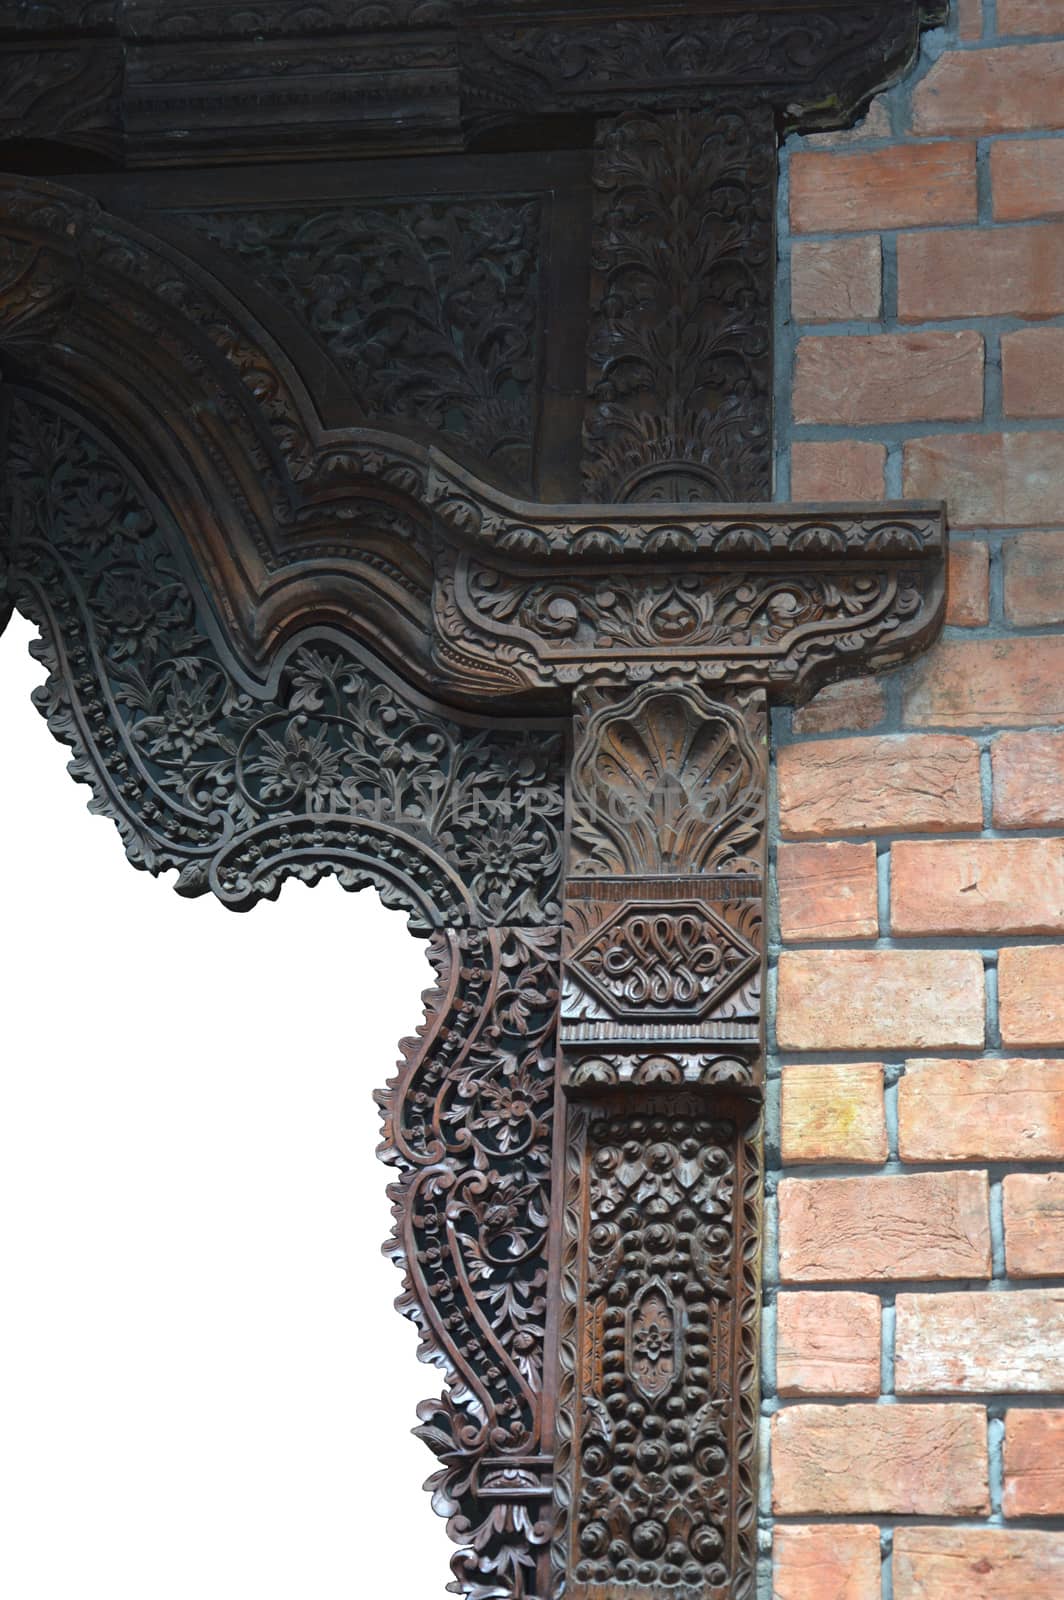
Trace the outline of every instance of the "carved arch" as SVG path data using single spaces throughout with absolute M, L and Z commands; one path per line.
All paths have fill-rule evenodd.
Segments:
M 431 1487 L 458 1546 L 452 1589 L 475 1600 L 746 1600 L 754 1586 L 765 795 L 769 703 L 802 702 L 824 682 L 905 662 L 935 638 L 945 606 L 942 507 L 769 505 L 773 185 L 779 128 L 844 120 L 911 52 L 939 1 L 768 0 L 496 8 L 439 3 L 210 6 L 156 0 L 115 8 L 80 10 L 69 47 L 20 5 L 0 77 L 16 89 L 18 137 L 60 133 L 128 165 L 119 174 L 0 179 L 0 418 L 3 428 L 0 625 L 14 603 L 42 627 L 49 678 L 38 702 L 138 865 L 243 910 L 294 875 L 373 884 L 431 938 L 437 975 L 423 1027 L 381 1100 L 407 1311 L 448 1388 L 420 1417 L 440 1465 Z M 412 421 L 343 361 L 333 285 L 295 283 L 341 240 L 350 276 L 378 222 L 396 239 L 430 233 L 444 288 L 492 324 L 498 289 L 460 268 L 468 219 L 505 222 L 492 268 L 536 352 L 498 365 L 543 423 L 527 478 L 473 438 L 436 388 Z M 412 259 L 400 253 L 378 285 L 385 321 Z M 56 107 L 68 84 L 83 86 L 81 108 Z

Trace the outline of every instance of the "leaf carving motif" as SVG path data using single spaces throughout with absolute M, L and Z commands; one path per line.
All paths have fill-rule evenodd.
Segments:
M 499 199 L 380 201 L 310 210 L 218 210 L 182 213 L 180 220 L 241 261 L 281 300 L 299 312 L 341 365 L 367 418 L 400 422 L 462 441 L 495 462 L 523 487 L 530 483 L 538 364 L 538 299 L 540 201 L 526 196 Z

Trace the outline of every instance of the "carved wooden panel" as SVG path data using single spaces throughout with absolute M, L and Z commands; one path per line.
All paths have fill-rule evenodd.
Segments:
M 135 865 L 244 910 L 294 877 L 373 886 L 430 939 L 438 980 L 381 1103 L 405 1310 L 446 1387 L 420 1410 L 421 1434 L 439 1461 L 429 1487 L 456 1544 L 452 1592 L 479 1600 L 742 1600 L 752 1594 L 755 1547 L 763 925 L 768 708 L 849 674 L 895 667 L 934 638 L 944 606 L 944 520 L 941 506 L 776 506 L 770 495 L 774 150 L 781 127 L 843 120 L 910 55 L 935 5 L 822 0 L 473 5 L 461 0 L 20 3 L 0 6 L 0 134 L 10 156 L 0 193 L 0 627 L 15 606 L 39 625 L 48 678 L 36 701 Z

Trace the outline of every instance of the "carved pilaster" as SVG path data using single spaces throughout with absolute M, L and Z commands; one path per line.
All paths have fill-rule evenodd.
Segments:
M 596 144 L 589 394 L 584 430 L 584 488 L 590 497 L 615 502 L 767 499 L 771 492 L 772 361 L 771 312 L 774 278 L 775 121 L 770 105 L 714 103 L 710 109 L 664 113 L 632 112 L 600 126 Z
M 563 948 L 562 1069 L 568 1109 L 557 1470 L 556 1580 L 574 1600 L 622 1600 L 667 1588 L 681 1600 L 744 1596 L 750 1589 L 755 1555 L 752 1459 L 755 1446 L 761 1016 L 766 717 L 763 693 L 715 698 L 687 684 L 662 682 L 631 689 L 592 689 L 578 696 Z

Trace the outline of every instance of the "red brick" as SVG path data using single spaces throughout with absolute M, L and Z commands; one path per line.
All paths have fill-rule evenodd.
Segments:
M 1051 1060 L 1008 1059 L 969 1061 L 910 1061 L 898 1087 L 899 1151 L 902 1161 L 1001 1160 L 1051 1160 L 1064 1158 L 1064 1062 Z
M 1064 1045 L 1064 944 L 1046 946 L 1009 947 L 1000 951 L 998 968 L 999 1016 L 1002 1041 L 1007 1045 L 1038 1047 Z
M 982 1047 L 984 1040 L 984 996 L 982 962 L 976 951 L 811 950 L 783 952 L 778 965 L 777 1036 L 781 1049 L 801 1051 Z
M 1008 1410 L 1005 1421 L 1003 1510 L 1006 1517 L 1064 1516 L 1064 1410 Z
M 878 1297 L 867 1292 L 783 1292 L 777 1298 L 777 1390 L 781 1396 L 878 1396 L 880 1388 L 881 1305 Z
M 1064 34 L 1064 0 L 997 0 L 997 30 L 1000 35 L 1045 35 Z
M 912 93 L 913 129 L 915 134 L 982 134 L 1033 129 L 1056 129 L 1064 126 L 1064 44 L 1046 43 L 944 53 Z
M 882 267 L 880 237 L 872 235 L 821 241 L 795 241 L 791 251 L 792 315 L 799 320 L 826 322 L 876 318 L 880 315 Z
M 1064 530 L 1025 533 L 1006 541 L 1003 548 L 1004 564 L 1004 602 L 1008 621 L 1019 626 L 1039 626 L 1064 622 Z M 1060 357 L 1064 361 L 1064 348 Z
M 809 336 L 798 343 L 792 411 L 796 422 L 853 425 L 924 420 L 972 420 L 983 415 L 983 338 L 975 332 L 927 332 L 904 334 Z
M 983 20 L 981 0 L 957 0 L 956 9 L 958 21 L 958 33 L 960 38 L 966 42 L 981 37 Z
M 807 705 L 796 710 L 793 717 L 793 731 L 798 734 L 819 734 L 844 730 L 872 729 L 884 720 L 886 713 L 885 697 L 881 681 L 874 678 L 855 678 L 827 686 L 816 694 Z
M 888 1154 L 883 1091 L 883 1069 L 879 1063 L 841 1064 L 800 1064 L 784 1066 L 781 1084 L 781 1150 L 784 1163 L 834 1161 L 882 1163 Z
M 985 626 L 989 618 L 989 548 L 984 542 L 977 540 L 955 540 L 950 543 L 948 563 L 948 594 L 946 624 L 954 626 Z
M 876 1513 L 919 1515 L 978 1515 L 988 1511 L 986 1425 L 983 1408 L 972 1405 L 800 1405 L 783 1408 L 772 1419 L 773 1509 L 785 1515 Z
M 980 1171 L 952 1171 L 915 1174 L 840 1178 L 785 1178 L 779 1184 L 780 1275 L 784 1282 L 860 1282 L 928 1279 L 989 1278 L 991 1267 L 987 1176 Z
M 1061 520 L 1064 503 L 1064 433 L 1035 431 L 1019 433 L 963 434 L 929 436 L 906 441 L 903 454 L 905 495 L 920 499 L 946 498 L 952 526 L 960 527 L 1037 525 Z
M 1052 216 L 1064 214 L 1064 143 L 1056 139 L 1025 139 L 994 142 L 991 148 L 990 161 L 994 217 L 999 220 L 1012 221 Z
M 953 638 L 941 641 L 911 669 L 903 696 L 903 719 L 909 726 L 1002 727 L 1064 722 L 1064 635 L 1034 635 L 1010 639 Z M 968 825 L 963 818 L 957 824 L 958 829 Z
M 911 1526 L 897 1529 L 894 1538 L 894 1600 L 1050 1600 L 1064 1592 L 1064 1534 L 1013 1529 Z
M 992 230 L 954 230 L 904 234 L 897 240 L 899 313 L 902 322 L 944 318 L 1011 315 L 1038 318 L 1054 316 L 1064 311 L 1064 224 L 1055 222 L 1031 225 L 1019 224 Z
M 1006 1266 L 1010 1277 L 1025 1278 L 1064 1275 L 1064 1171 L 1042 1174 L 1008 1174 L 1002 1184 L 1006 1245 Z
M 881 1566 L 879 1528 L 868 1524 L 844 1524 L 801 1526 L 780 1524 L 773 1531 L 773 1579 L 772 1600 L 880 1600 Z
M 794 232 L 831 232 L 862 231 L 975 220 L 977 213 L 975 146 L 970 143 L 943 142 L 923 145 L 901 145 L 869 151 L 847 151 L 839 153 L 799 152 L 792 157 L 790 167 L 790 216 Z
M 1064 1385 L 1064 1290 L 1043 1289 L 1012 1292 L 963 1291 L 929 1295 L 899 1294 L 896 1301 L 895 1354 L 895 1387 L 898 1394 L 1007 1393 L 1053 1392 Z
M 837 441 L 804 441 L 793 443 L 791 453 L 791 494 L 794 501 L 872 501 L 884 498 L 885 445 L 862 441 L 841 440 Z
M 891 854 L 891 928 L 895 934 L 1038 934 L 1064 931 L 1064 839 L 1024 839 L 1007 840 L 904 841 L 894 844 Z
M 787 940 L 874 938 L 878 932 L 876 850 L 874 844 L 831 843 L 780 844 L 776 863 L 782 937 Z
M 981 827 L 982 815 L 978 748 L 971 740 L 951 735 L 905 735 L 838 739 L 785 746 L 778 751 L 780 828 L 785 837 L 811 837 L 891 831 L 949 832 Z
M 1064 823 L 1064 732 L 1044 732 L 1007 733 L 1000 736 L 991 747 L 993 786 L 993 820 L 997 827 L 1029 828 Z
M 1003 403 L 1006 416 L 1028 418 L 1058 418 L 1064 415 L 1064 327 L 1040 327 L 1016 330 L 1003 334 L 1001 342 L 1003 373 Z

